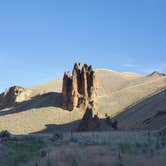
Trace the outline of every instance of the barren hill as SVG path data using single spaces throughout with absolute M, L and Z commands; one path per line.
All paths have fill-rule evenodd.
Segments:
M 97 69 L 96 73 L 99 84 L 98 95 L 97 110 L 95 111 L 99 112 L 100 116 L 104 118 L 106 113 L 112 116 L 112 117 L 116 116 L 120 121 L 120 127 L 123 128 L 148 128 L 148 124 L 153 129 L 161 127 L 166 125 L 166 122 L 159 123 L 159 119 L 162 117 L 161 114 L 165 116 L 164 111 L 166 111 L 165 106 L 165 99 L 166 93 L 160 92 L 166 88 L 166 77 L 162 74 L 155 72 L 146 76 L 142 76 L 134 73 L 130 73 L 126 72 L 122 73 L 115 72 L 111 70 L 101 69 Z M 9 108 L 5 107 L 0 110 L 0 130 L 6 129 L 15 134 L 25 134 L 35 132 L 46 129 L 48 124 L 50 126 L 52 125 L 63 129 L 67 129 L 74 124 L 73 122 L 81 119 L 84 112 L 80 110 L 75 110 L 71 112 L 63 110 L 60 106 L 61 99 L 62 83 L 62 79 L 60 78 L 55 80 L 49 81 L 45 83 L 25 88 L 29 92 L 26 98 L 21 102 L 13 103 Z M 154 120 L 157 115 L 158 120 Z M 141 104 L 141 108 L 137 105 Z M 148 123 L 148 118 L 151 118 Z M 136 120 L 138 122 L 135 124 Z M 153 121 L 154 123 L 150 125 Z M 155 94 L 162 93 L 157 95 Z M 149 99 L 147 98 L 152 97 Z

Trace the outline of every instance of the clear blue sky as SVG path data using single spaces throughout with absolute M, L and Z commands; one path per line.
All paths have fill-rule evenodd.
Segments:
M 16 84 L 17 85 L 27 86 L 49 80 L 61 76 L 66 69 L 71 69 L 75 61 L 92 64 L 96 68 L 106 68 L 118 71 L 130 71 L 145 74 L 157 70 L 166 72 L 166 0 L 4 0 L 0 2 L 0 87 L 0 91 L 4 90 L 5 88 Z

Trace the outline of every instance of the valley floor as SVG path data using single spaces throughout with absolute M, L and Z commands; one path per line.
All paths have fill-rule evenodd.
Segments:
M 163 133 L 144 131 L 113 131 L 109 132 L 97 132 L 75 133 L 58 133 L 36 134 L 25 136 L 17 136 L 12 138 L 11 140 L 7 140 L 1 143 L 0 144 L 1 149 L 0 154 L 0 166 L 82 166 L 86 165 L 89 166 L 93 164 L 95 166 L 141 166 L 165 166 L 166 160 L 166 137 Z

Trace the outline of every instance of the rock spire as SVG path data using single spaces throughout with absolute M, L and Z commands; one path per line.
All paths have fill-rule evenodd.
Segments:
M 72 74 L 68 71 L 64 73 L 63 81 L 62 96 L 62 106 L 63 108 L 68 110 L 72 110 L 78 107 L 78 108 L 82 108 L 86 109 L 88 105 L 89 105 L 94 108 L 95 106 L 97 94 L 97 80 L 95 72 L 92 67 L 85 64 L 83 66 L 78 62 L 76 63 L 75 63 Z

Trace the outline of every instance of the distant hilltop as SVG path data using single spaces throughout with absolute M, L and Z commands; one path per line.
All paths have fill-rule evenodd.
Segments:
M 163 73 L 158 72 L 160 71 L 155 71 L 150 74 L 148 75 L 151 76 L 165 76 L 165 74 Z

